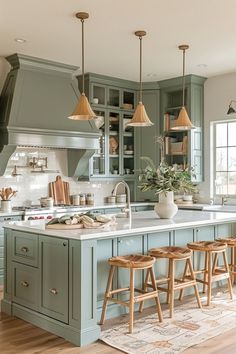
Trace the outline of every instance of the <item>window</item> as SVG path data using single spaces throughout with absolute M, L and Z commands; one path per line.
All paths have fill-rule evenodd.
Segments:
M 228 121 L 230 122 L 219 123 L 215 123 L 215 138 L 214 144 L 215 148 L 214 169 L 214 189 L 215 195 L 236 195 L 236 122 Z

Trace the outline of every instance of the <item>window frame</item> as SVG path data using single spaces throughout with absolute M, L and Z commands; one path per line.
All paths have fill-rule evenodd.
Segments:
M 227 168 L 225 171 L 221 171 L 223 172 L 227 173 L 234 172 L 236 173 L 236 171 L 230 171 L 228 168 L 229 168 L 228 163 L 228 148 L 231 147 L 235 147 L 236 149 L 236 142 L 235 145 L 228 145 L 228 124 L 231 123 L 235 123 L 236 125 L 236 119 L 233 119 L 229 120 L 217 121 L 211 122 L 210 131 L 211 138 L 210 145 L 211 154 L 210 155 L 210 177 L 211 175 L 210 192 L 211 196 L 216 197 L 220 197 L 224 196 L 231 197 L 235 197 L 236 195 L 236 191 L 235 194 L 225 193 L 217 193 L 216 190 L 216 183 L 215 185 L 216 177 L 216 173 L 220 171 L 216 171 L 216 158 L 217 154 L 216 153 L 217 149 L 216 142 L 216 129 L 217 125 L 222 124 L 227 124 L 227 145 L 221 146 L 219 146 L 219 148 L 223 147 L 227 148 Z M 228 190 L 228 179 L 227 177 L 227 192 Z

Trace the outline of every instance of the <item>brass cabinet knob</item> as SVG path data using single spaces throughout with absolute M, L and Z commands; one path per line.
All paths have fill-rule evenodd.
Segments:
M 21 249 L 22 252 L 27 253 L 29 250 L 29 248 L 25 246 L 24 245 Z
M 20 282 L 21 286 L 25 287 L 29 287 L 29 283 L 26 281 L 22 281 Z
M 57 289 L 53 288 L 52 288 L 48 290 L 50 291 L 49 292 L 54 295 L 57 295 L 58 293 Z

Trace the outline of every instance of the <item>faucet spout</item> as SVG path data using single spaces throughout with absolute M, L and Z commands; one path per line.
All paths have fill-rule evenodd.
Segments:
M 130 190 L 129 186 L 126 182 L 122 180 L 123 181 L 118 182 L 115 186 L 112 192 L 112 195 L 115 196 L 117 195 L 117 191 L 119 186 L 122 185 L 126 188 L 125 189 L 127 198 L 126 204 L 127 202 L 127 208 L 125 209 L 126 215 L 131 221 L 131 212 L 130 195 Z

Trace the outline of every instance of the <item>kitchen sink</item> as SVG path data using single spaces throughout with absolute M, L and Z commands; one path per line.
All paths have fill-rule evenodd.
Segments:
M 236 205 L 207 205 L 209 206 L 204 206 L 203 209 L 205 211 L 211 211 L 228 212 L 236 212 Z

